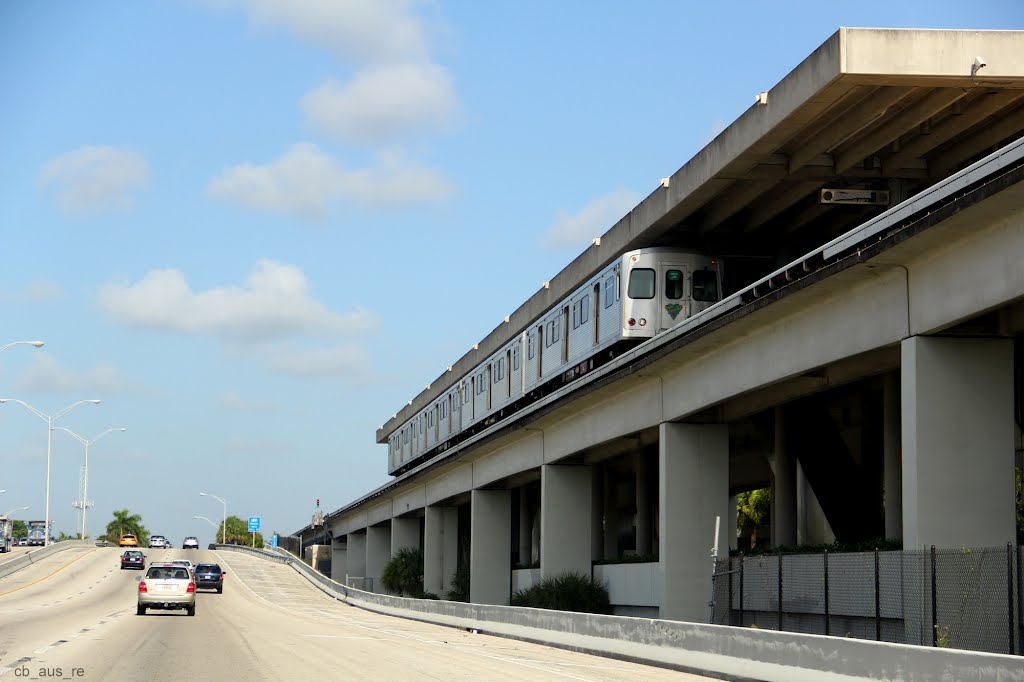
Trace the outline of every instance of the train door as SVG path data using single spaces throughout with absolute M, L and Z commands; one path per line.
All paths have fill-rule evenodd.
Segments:
M 658 331 L 667 330 L 687 317 L 689 313 L 687 308 L 690 302 L 686 296 L 687 274 L 685 266 L 681 264 L 663 263 L 659 267 L 662 284 L 658 303 L 660 310 L 660 319 Z
M 569 332 L 570 310 L 568 306 L 563 307 L 561 324 L 562 328 L 561 361 L 563 365 L 568 362 L 569 352 Z

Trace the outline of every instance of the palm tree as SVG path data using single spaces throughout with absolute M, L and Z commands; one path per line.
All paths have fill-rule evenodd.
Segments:
M 763 488 L 741 493 L 737 497 L 737 525 L 740 532 L 750 534 L 750 549 L 756 548 L 758 528 L 770 510 L 771 496 L 771 488 Z
M 140 545 L 148 544 L 148 531 L 142 524 L 142 517 L 137 514 L 132 514 L 128 508 L 115 511 L 113 520 L 106 525 L 106 537 L 112 541 L 119 539 L 121 535 L 128 534 L 132 534 L 136 536 Z

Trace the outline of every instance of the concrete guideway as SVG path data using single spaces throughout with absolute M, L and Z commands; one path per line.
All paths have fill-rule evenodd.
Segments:
M 369 611 L 594 654 L 727 679 L 768 680 L 782 682 L 812 682 L 866 680 L 900 680 L 906 682 L 930 682 L 937 680 L 1012 682 L 1024 681 L 1024 669 L 1020 657 L 851 639 L 671 621 L 560 612 L 511 607 L 401 598 L 365 592 L 345 587 L 318 574 L 293 556 L 232 547 L 232 551 L 220 551 L 226 563 L 257 579 L 273 576 L 294 591 L 295 579 L 287 579 L 288 565 L 325 594 L 302 608 L 315 615 L 333 598 Z M 271 602 L 276 599 L 274 586 L 256 595 Z

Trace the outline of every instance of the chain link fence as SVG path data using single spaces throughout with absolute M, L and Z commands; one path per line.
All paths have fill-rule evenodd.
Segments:
M 711 621 L 717 624 L 877 640 L 891 642 L 1021 655 L 1024 651 L 1022 616 L 1024 601 L 1021 586 L 1022 547 L 1006 547 L 807 554 L 770 554 L 732 557 L 716 562 Z

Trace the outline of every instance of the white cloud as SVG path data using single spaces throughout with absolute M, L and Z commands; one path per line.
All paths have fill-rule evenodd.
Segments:
M 360 333 L 376 328 L 378 320 L 372 312 L 357 308 L 345 315 L 331 311 L 311 296 L 307 278 L 299 267 L 265 259 L 260 261 L 244 286 L 231 286 L 193 292 L 182 272 L 171 269 L 150 271 L 135 285 L 108 284 L 101 288 L 99 302 L 103 310 L 116 321 L 132 327 L 211 335 L 240 344 L 250 344 L 290 337 L 313 334 L 334 336 Z
M 593 238 L 602 235 L 631 210 L 636 206 L 640 199 L 637 194 L 624 190 L 617 190 L 605 196 L 593 200 L 576 213 L 570 214 L 560 210 L 553 224 L 542 238 L 542 243 L 546 246 L 554 248 L 569 247 L 585 248 Z
M 14 393 L 69 393 L 80 394 L 87 400 L 123 391 L 128 388 L 119 371 L 115 367 L 105 364 L 96 365 L 93 369 L 81 372 L 60 366 L 53 357 L 45 353 L 33 354 L 32 364 L 14 385 Z
M 251 22 L 259 26 L 271 27 L 284 26 L 299 38 L 330 50 L 344 58 L 362 63 L 400 61 L 425 58 L 429 51 L 425 28 L 421 19 L 410 12 L 419 3 L 408 0 L 210 0 L 212 5 L 240 7 L 247 11 Z
M 400 154 L 379 156 L 375 167 L 357 170 L 345 170 L 313 144 L 305 143 L 291 146 L 282 157 L 264 165 L 244 164 L 228 168 L 208 183 L 207 192 L 209 196 L 256 209 L 265 209 L 284 213 L 305 219 L 325 219 L 331 202 L 342 199 L 368 207 L 397 207 L 442 200 L 452 193 L 452 187 L 437 171 L 410 163 Z
M 277 372 L 301 378 L 312 378 L 327 377 L 348 379 L 354 381 L 365 380 L 372 375 L 371 362 L 364 349 L 355 345 L 341 345 L 341 346 L 317 348 L 301 350 L 292 348 L 281 348 L 267 355 L 268 366 Z
M 124 210 L 132 205 L 130 190 L 145 185 L 149 178 L 148 164 L 142 154 L 132 149 L 118 149 L 108 146 L 84 146 L 76 150 L 60 156 L 46 163 L 39 176 L 40 186 L 54 188 L 59 208 L 67 214 L 81 215 L 109 210 Z
M 48 280 L 35 280 L 24 286 L 22 290 L 9 292 L 0 291 L 0 300 L 7 302 L 19 304 L 34 303 L 41 303 L 61 299 L 64 292 L 58 283 Z
M 450 127 L 458 107 L 451 77 L 443 67 L 429 63 L 406 63 L 373 67 L 357 73 L 351 81 L 343 85 L 333 80 L 306 94 L 301 103 L 308 121 L 314 126 L 343 141 L 362 143 L 388 142 L 403 135 Z

